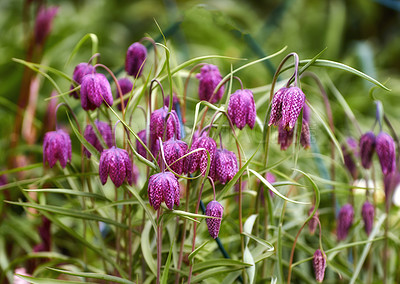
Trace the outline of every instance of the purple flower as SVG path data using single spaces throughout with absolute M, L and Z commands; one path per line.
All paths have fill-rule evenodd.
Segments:
M 107 146 L 110 148 L 113 144 L 113 137 L 111 128 L 109 124 L 108 123 L 96 120 L 95 123 L 96 127 L 98 128 L 99 132 Z M 85 129 L 84 134 L 84 138 L 92 145 L 101 153 L 103 150 L 102 144 L 100 142 L 92 125 L 88 124 Z M 85 148 L 84 147 L 84 152 L 87 157 L 89 158 L 91 157 L 91 153 Z
M 129 46 L 129 47 L 127 51 L 125 63 L 125 69 L 128 74 L 136 78 L 140 76 L 143 70 L 145 61 L 147 56 L 147 50 L 145 46 L 138 42 L 136 42 Z
M 293 128 L 304 105 L 305 101 L 305 96 L 303 92 L 297 87 L 291 87 L 287 88 L 282 88 L 276 92 L 273 98 L 271 109 L 271 113 L 270 117 L 269 126 L 273 124 L 276 126 L 281 125 L 285 128 Z
M 172 138 L 162 143 L 164 144 L 163 145 L 165 160 L 168 166 L 175 172 L 181 176 L 184 172 L 185 166 L 185 162 L 186 158 L 185 158 L 178 160 L 180 158 L 186 154 L 187 152 L 188 146 L 186 142 Z M 161 155 L 159 155 L 159 164 L 163 163 Z M 172 165 L 170 164 L 175 163 Z
M 347 237 L 348 233 L 349 230 L 353 222 L 354 215 L 354 211 L 353 207 L 349 204 L 346 204 L 340 209 L 338 217 L 337 230 L 337 237 L 339 241 L 343 240 Z
M 300 144 L 304 147 L 302 148 L 306 149 L 310 148 L 310 132 L 308 123 L 304 121 L 304 118 L 303 120 L 300 137 Z
M 326 266 L 326 257 L 324 253 L 319 249 L 317 249 L 314 254 L 313 259 L 313 264 L 316 280 L 318 283 L 322 283 L 323 282 Z
M 47 8 L 43 6 L 41 6 L 37 15 L 35 25 L 34 31 L 35 35 L 35 40 L 36 44 L 40 45 L 44 43 L 45 40 L 51 31 L 52 27 L 52 22 L 58 11 L 58 7 L 52 6 L 51 6 Z
M 374 217 L 374 208 L 372 204 L 369 202 L 367 201 L 363 204 L 362 209 L 362 216 L 365 226 L 365 230 L 368 236 L 369 236 L 371 232 L 373 227 Z
M 148 193 L 150 205 L 156 210 L 158 210 L 162 202 L 164 201 L 167 207 L 172 211 L 174 204 L 179 207 L 180 199 L 180 189 L 178 181 L 174 174 L 170 172 L 162 172 L 157 174 L 152 175 L 149 179 L 148 188 Z
M 116 187 L 120 187 L 125 180 L 131 185 L 133 183 L 133 179 L 132 162 L 127 151 L 123 149 L 117 148 L 114 146 L 109 149 L 104 150 L 101 154 L 99 165 L 99 174 L 101 182 L 104 185 L 107 181 L 108 175 Z
M 384 189 L 385 191 L 386 205 L 388 209 L 390 205 L 393 193 L 400 183 L 400 174 L 397 170 L 392 172 L 384 176 Z
M 214 96 L 213 93 L 218 84 L 221 82 L 222 78 L 217 66 L 211 64 L 207 64 L 202 67 L 200 71 L 202 71 L 195 76 L 199 81 L 199 96 L 200 100 L 204 100 L 213 103 L 215 103 L 221 99 L 224 93 L 224 86 L 221 86 L 217 92 Z M 213 97 L 211 101 L 210 100 L 212 96 Z
M 143 145 L 138 141 L 140 140 L 136 140 L 136 149 L 139 154 L 143 157 L 146 158 L 147 154 L 147 152 Z M 147 146 L 147 141 L 146 132 L 145 128 L 137 133 L 138 137 L 143 141 L 146 146 Z
M 224 209 L 220 203 L 214 200 L 215 201 L 212 201 L 207 205 L 205 214 L 208 216 L 213 217 L 222 218 L 223 213 L 223 209 Z M 206 218 L 206 221 L 209 233 L 212 238 L 216 239 L 218 236 L 220 228 L 221 223 L 222 219 L 210 218 Z
M 153 154 L 156 154 L 157 146 L 156 142 L 159 138 L 164 139 L 164 130 L 165 132 L 165 141 L 175 136 L 178 139 L 180 139 L 180 126 L 178 117 L 175 111 L 173 109 L 169 115 L 168 120 L 166 124 L 166 130 L 164 127 L 165 123 L 165 119 L 168 113 L 168 108 L 164 106 L 162 108 L 158 109 L 153 112 L 150 117 L 150 132 L 151 150 Z
M 198 151 L 190 155 L 187 161 L 188 168 L 186 172 L 192 173 L 199 169 L 204 175 L 207 168 L 208 156 L 206 151 L 202 150 L 203 151 Z M 209 152 L 211 165 L 212 165 L 215 153 L 217 148 L 216 143 L 213 139 L 204 133 L 193 142 L 191 147 L 191 151 L 201 148 L 205 149 Z
M 42 225 L 38 228 L 40 237 L 42 242 L 34 247 L 33 250 L 35 252 L 51 251 L 51 224 L 50 220 L 45 217 L 42 217 Z
M 118 80 L 118 83 L 121 89 L 122 95 L 123 96 L 131 92 L 133 88 L 133 84 L 130 80 L 129 78 L 122 78 Z M 116 98 L 117 99 L 119 99 L 120 98 L 118 89 L 117 87 Z M 124 101 L 125 108 L 128 102 L 129 98 L 126 98 Z M 120 111 L 122 110 L 122 107 L 120 102 L 117 106 Z
M 0 175 L 0 186 L 6 185 L 8 183 L 7 176 L 5 175 Z
M 66 164 L 71 161 L 72 152 L 71 141 L 68 133 L 61 129 L 58 130 L 47 132 L 44 137 L 43 150 L 43 163 L 48 162 L 51 169 L 54 166 L 57 160 L 59 161 L 62 168 L 65 168 Z
M 375 136 L 373 132 L 369 131 L 362 135 L 360 139 L 359 146 L 360 151 L 361 155 L 361 162 L 362 166 L 366 169 L 370 168 L 372 164 L 372 158 L 375 148 Z
M 314 235 L 316 229 L 318 224 L 319 218 L 319 211 L 317 210 L 314 215 L 313 217 L 308 223 L 309 230 L 311 235 Z M 312 213 L 314 209 L 314 206 L 312 206 L 309 211 L 308 213 L 309 217 Z
M 173 93 L 173 102 L 172 109 L 175 110 L 176 110 L 176 104 L 179 104 L 179 99 L 175 93 Z M 164 99 L 164 106 L 169 107 L 170 97 L 171 96 L 166 96 Z
M 110 85 L 108 81 L 104 75 L 100 73 L 96 73 L 90 74 L 84 76 L 82 80 L 81 89 L 81 105 L 84 110 L 93 110 L 99 107 L 103 103 L 103 99 L 110 107 L 113 103 L 113 99 Z
M 285 125 L 281 124 L 280 123 L 278 130 L 278 144 L 280 144 L 281 151 L 282 150 L 286 150 L 292 143 L 293 142 L 294 130 L 293 128 L 289 129 L 283 126 Z
M 383 174 L 386 175 L 392 172 L 396 169 L 396 159 L 395 144 L 391 136 L 385 132 L 381 132 L 376 138 L 376 152 L 378 156 Z
M 349 172 L 353 178 L 353 179 L 357 179 L 358 173 L 357 167 L 354 158 L 359 156 L 358 144 L 356 140 L 350 137 L 348 137 L 345 144 L 342 145 L 342 149 L 344 158 L 344 163 Z
M 250 90 L 245 89 L 243 90 L 238 90 L 230 96 L 228 107 L 228 113 L 234 125 L 236 125 L 240 130 L 244 128 L 247 123 L 252 130 L 254 126 L 256 118 L 256 111 L 254 99 L 253 94 Z
M 73 74 L 73 79 L 79 86 L 82 82 L 82 80 L 85 75 L 96 73 L 95 70 L 95 69 L 91 64 L 85 63 L 79 63 L 75 68 Z M 78 100 L 79 96 L 76 91 L 73 92 L 69 94 Z M 70 89 L 71 90 L 75 88 L 73 84 L 71 84 Z
M 212 166 L 210 170 L 210 176 L 215 180 L 220 180 L 221 184 L 225 184 L 231 180 L 235 175 L 238 171 L 237 159 L 235 153 L 224 149 L 217 149 L 215 153 Z

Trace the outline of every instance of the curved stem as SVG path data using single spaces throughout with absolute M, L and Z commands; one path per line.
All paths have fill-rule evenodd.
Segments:
M 157 46 L 155 42 L 152 38 L 148 37 L 144 37 L 138 41 L 140 42 L 140 43 L 144 41 L 145 40 L 149 41 L 152 45 L 154 50 L 154 75 L 156 76 L 157 69 L 158 65 L 157 55 L 157 50 L 156 46 Z M 142 66 L 141 68 L 143 68 Z
M 100 58 L 100 53 L 96 53 L 93 55 L 92 56 L 89 60 L 88 63 L 89 66 L 94 59 L 95 61 L 95 65 L 97 62 L 97 58 Z
M 189 81 L 190 78 L 192 73 L 198 68 L 203 66 L 207 64 L 205 63 L 200 63 L 196 65 L 190 70 L 188 75 L 185 81 L 184 87 L 183 100 L 182 117 L 183 123 L 186 123 L 186 113 L 187 89 Z
M 206 177 L 208 178 L 210 183 L 211 183 L 213 191 L 214 197 L 214 201 L 216 201 L 216 198 L 215 187 L 213 179 L 209 176 Z

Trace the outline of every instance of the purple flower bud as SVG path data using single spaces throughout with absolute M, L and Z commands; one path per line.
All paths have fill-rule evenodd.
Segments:
M 256 118 L 256 111 L 254 99 L 253 94 L 250 90 L 245 89 L 243 90 L 238 90 L 230 96 L 228 107 L 228 113 L 234 125 L 236 125 L 240 130 L 244 128 L 247 123 L 252 130 L 254 126 Z
M 199 81 L 199 96 L 200 100 L 210 101 L 210 102 L 215 103 L 221 99 L 224 93 L 224 86 L 221 86 L 220 88 L 214 96 L 213 93 L 215 89 L 222 79 L 222 77 L 219 71 L 217 66 L 210 64 L 206 64 L 201 69 L 201 73 L 197 74 L 196 77 Z M 212 102 L 210 100 L 212 96 Z
M 93 74 L 89 74 L 84 76 L 82 80 L 81 89 L 81 105 L 84 110 L 93 110 L 99 107 L 103 103 L 103 99 L 110 107 L 113 103 L 113 99 L 110 85 L 108 81 L 104 75 L 100 73 Z
M 282 121 L 281 124 L 284 128 L 293 128 L 304 105 L 305 101 L 305 96 L 303 92 L 299 88 L 295 87 L 288 88 L 282 88 L 276 92 L 273 98 L 270 117 L 269 126 L 273 124 L 276 126 L 280 125 L 279 122 Z
M 360 139 L 359 147 L 361 155 L 361 162 L 362 166 L 366 169 L 370 168 L 372 164 L 372 158 L 375 148 L 375 136 L 373 132 L 369 131 L 362 135 Z
M 373 227 L 374 217 L 374 208 L 372 204 L 367 201 L 363 204 L 362 209 L 362 216 L 365 226 L 365 230 L 368 236 L 369 236 L 371 232 Z
M 137 140 L 136 143 L 136 149 L 139 154 L 143 157 L 146 158 L 147 154 L 147 152 L 143 145 Z M 147 143 L 146 130 L 144 129 L 137 133 L 137 134 L 139 137 L 144 143 L 147 147 Z
M 396 170 L 396 159 L 395 144 L 391 136 L 385 132 L 381 132 L 376 138 L 376 152 L 378 156 L 383 174 L 386 175 Z
M 210 176 L 215 180 L 220 180 L 221 184 L 225 184 L 231 180 L 235 175 L 238 171 L 237 159 L 235 153 L 224 149 L 217 149 L 214 156 L 213 163 L 213 168 L 210 172 Z
M 357 167 L 353 157 L 359 157 L 358 145 L 357 141 L 349 136 L 346 141 L 347 143 L 342 145 L 342 149 L 344 158 L 344 163 L 349 172 L 353 178 L 353 179 L 357 179 L 358 173 Z
M 180 175 L 184 173 L 185 166 L 185 162 L 186 158 L 181 159 L 178 161 L 176 161 L 187 153 L 188 146 L 186 142 L 172 138 L 163 143 L 163 145 L 165 160 L 168 166 L 170 166 L 173 171 Z M 159 155 L 159 164 L 163 163 L 161 155 Z M 172 165 L 170 164 L 175 163 Z
M 43 150 L 43 163 L 48 162 L 51 169 L 54 166 L 57 160 L 59 161 L 62 168 L 65 168 L 66 164 L 71 161 L 72 152 L 71 141 L 68 133 L 61 129 L 60 130 L 47 132 L 44 137 Z
M 122 92 L 122 96 L 131 92 L 133 88 L 133 84 L 130 80 L 129 78 L 122 78 L 118 80 L 118 83 L 120 87 Z M 120 98 L 118 90 L 118 87 L 117 89 L 116 94 L 116 99 L 118 99 Z M 128 98 L 124 100 L 124 105 L 126 108 L 126 106 L 128 102 L 129 98 Z M 120 102 L 117 106 L 120 111 L 122 110 L 122 107 Z
M 75 68 L 73 74 L 73 79 L 79 86 L 82 82 L 82 80 L 85 75 L 96 73 L 95 70 L 95 69 L 91 64 L 85 63 L 79 63 Z M 78 100 L 79 96 L 76 91 L 73 92 L 69 94 Z M 73 84 L 71 84 L 70 89 L 71 90 L 75 88 Z
M 163 139 L 164 131 L 166 132 L 165 140 L 171 139 L 175 134 L 177 139 L 180 139 L 180 126 L 178 117 L 175 111 L 173 109 L 169 115 L 168 120 L 166 124 L 166 131 L 164 129 L 165 119 L 168 113 L 168 108 L 164 106 L 164 107 L 156 110 L 151 114 L 150 119 L 150 132 L 151 150 L 154 155 L 156 152 L 156 142 L 159 138 Z
M 300 144 L 306 149 L 310 148 L 310 132 L 308 123 L 303 120 L 302 127 L 300 137 Z
M 43 6 L 41 6 L 37 15 L 35 25 L 34 31 L 35 35 L 35 40 L 36 44 L 40 45 L 44 43 L 45 40 L 51 31 L 52 27 L 52 22 L 58 11 L 58 7 L 52 6 L 51 6 L 47 8 Z
M 204 175 L 207 168 L 208 155 L 206 151 L 202 150 L 203 151 L 198 151 L 190 155 L 187 161 L 188 169 L 186 172 L 192 173 L 199 169 Z M 211 165 L 212 166 L 215 153 L 217 148 L 216 143 L 213 139 L 206 134 L 199 137 L 193 142 L 191 147 L 191 151 L 201 148 L 205 149 L 209 152 Z
M 98 129 L 100 134 L 103 138 L 104 141 L 109 148 L 112 147 L 113 143 L 113 136 L 111 128 L 109 124 L 108 123 L 96 120 L 95 124 Z M 103 150 L 103 148 L 100 142 L 92 125 L 88 124 L 85 129 L 84 134 L 84 138 L 92 145 L 101 153 Z M 85 148 L 84 147 L 84 152 L 87 157 L 89 158 L 91 157 L 91 153 Z
M 314 215 L 312 219 L 308 222 L 308 226 L 310 234 L 313 235 L 314 235 L 316 229 L 318 225 L 319 217 L 319 211 L 317 210 Z M 310 216 L 314 210 L 314 206 L 312 206 L 309 211 L 308 214 L 308 216 Z
M 324 279 L 324 277 L 326 266 L 326 257 L 324 253 L 319 249 L 317 249 L 314 254 L 313 259 L 313 264 L 316 280 L 318 283 L 322 283 Z
M 205 214 L 208 216 L 222 218 L 223 213 L 223 209 L 224 209 L 220 203 L 214 200 L 215 201 L 212 201 L 207 205 Z M 206 221 L 209 233 L 212 238 L 216 239 L 218 236 L 220 228 L 221 223 L 222 219 L 211 218 L 207 218 Z
M 129 46 L 129 47 L 127 51 L 125 63 L 125 69 L 128 74 L 136 78 L 139 77 L 142 73 L 147 55 L 147 50 L 145 46 L 138 42 L 136 42 Z
M 340 209 L 338 217 L 337 226 L 337 237 L 339 241 L 343 240 L 347 237 L 348 233 L 349 230 L 353 222 L 354 214 L 354 210 L 353 208 L 350 204 L 346 204 Z
M 172 211 L 174 204 L 179 206 L 180 196 L 180 189 L 178 181 L 174 174 L 170 172 L 162 172 L 157 174 L 152 175 L 149 179 L 148 188 L 148 193 L 150 205 L 156 210 L 158 210 L 162 202 L 164 201 L 167 207 Z
M 125 180 L 131 185 L 133 181 L 132 162 L 127 151 L 123 149 L 117 148 L 114 146 L 109 149 L 104 150 L 101 154 L 99 165 L 99 173 L 100 179 L 103 185 L 107 182 L 108 176 L 110 176 L 110 178 L 116 187 L 120 187 Z
M 278 130 L 278 144 L 280 144 L 280 146 L 281 150 L 285 150 L 292 144 L 293 140 L 294 130 L 293 128 L 289 129 L 280 124 Z
M 384 176 L 384 189 L 385 191 L 386 205 L 388 209 L 390 205 L 393 193 L 400 183 L 400 174 L 397 170 L 392 172 Z

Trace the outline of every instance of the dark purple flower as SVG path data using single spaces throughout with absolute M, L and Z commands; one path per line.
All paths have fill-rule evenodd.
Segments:
M 167 207 L 172 211 L 174 204 L 179 207 L 180 199 L 180 189 L 178 181 L 174 174 L 170 172 L 162 172 L 157 174 L 152 175 L 149 179 L 148 188 L 148 193 L 150 205 L 156 210 L 158 210 L 162 202 L 164 201 Z
M 140 140 L 136 140 L 136 149 L 139 154 L 143 157 L 146 158 L 147 154 L 147 152 L 145 148 L 139 141 Z M 139 137 L 144 143 L 147 147 L 147 143 L 146 130 L 144 129 L 140 131 L 137 134 Z
M 205 215 L 213 217 L 222 218 L 223 213 L 223 209 L 224 209 L 220 203 L 214 200 L 215 201 L 212 201 L 207 205 Z M 210 218 L 206 218 L 206 221 L 209 233 L 212 238 L 216 239 L 218 236 L 220 228 L 221 223 L 222 219 Z
M 113 98 L 110 85 L 107 79 L 103 74 L 99 73 L 95 73 L 93 74 L 89 74 L 84 76 L 82 80 L 81 88 L 80 93 L 81 91 L 81 105 L 84 110 L 93 110 L 99 107 L 103 103 L 103 99 L 110 107 L 113 103 Z
M 280 144 L 281 151 L 282 150 L 286 150 L 292 143 L 293 142 L 294 130 L 293 128 L 289 129 L 285 127 L 283 126 L 285 125 L 280 124 L 278 130 L 278 144 Z
M 199 169 L 204 175 L 207 168 L 208 156 L 206 151 L 202 150 L 203 151 L 198 151 L 190 155 L 189 154 L 189 159 L 187 159 L 188 170 L 186 171 L 192 173 Z M 216 143 L 212 138 L 207 135 L 204 133 L 193 142 L 191 147 L 191 151 L 201 148 L 205 149 L 209 152 L 211 165 L 212 165 L 215 153 L 217 148 Z
M 395 144 L 391 136 L 385 132 L 381 132 L 376 138 L 376 152 L 378 156 L 383 174 L 386 175 L 392 172 L 396 169 L 396 157 Z
M 0 186 L 6 185 L 8 183 L 7 176 L 5 175 L 0 175 Z
M 68 133 L 61 129 L 58 130 L 47 132 L 44 137 L 43 150 L 43 163 L 48 162 L 51 169 L 54 166 L 57 160 L 59 161 L 62 168 L 65 168 L 66 164 L 71 161 L 72 153 L 71 141 Z
M 373 227 L 374 217 L 374 208 L 372 204 L 369 202 L 367 201 L 363 204 L 362 209 L 362 217 L 364 222 L 365 228 L 365 230 L 368 236 L 369 236 L 371 232 Z
M 350 137 L 348 137 L 345 144 L 342 145 L 342 149 L 344 158 L 344 163 L 349 172 L 353 178 L 353 179 L 357 179 L 358 173 L 357 167 L 354 158 L 359 156 L 358 144 L 356 140 Z
M 151 150 L 153 154 L 156 154 L 156 146 L 157 146 L 156 142 L 159 138 L 164 139 L 164 131 L 165 131 L 165 141 L 175 136 L 177 140 L 180 139 L 180 128 L 179 119 L 175 111 L 173 109 L 169 115 L 168 120 L 166 124 L 166 131 L 164 129 L 165 119 L 168 113 L 168 108 L 164 106 L 161 108 L 156 110 L 151 114 L 150 119 L 150 132 Z
M 388 209 L 391 202 L 392 196 L 395 190 L 398 186 L 400 183 L 400 174 L 397 170 L 392 172 L 384 176 L 384 185 L 386 204 L 386 205 Z
M 236 125 L 240 130 L 244 128 L 247 123 L 252 130 L 254 126 L 256 119 L 256 111 L 255 104 L 252 91 L 245 89 L 243 90 L 238 90 L 230 96 L 228 107 L 228 113 L 234 125 Z
M 123 96 L 131 92 L 133 88 L 133 84 L 130 80 L 129 78 L 122 78 L 118 80 L 118 83 L 121 89 L 122 95 Z M 120 98 L 118 89 L 117 87 L 116 98 L 117 99 L 119 99 Z M 129 98 L 126 98 L 124 101 L 125 108 L 128 102 Z M 120 102 L 117 106 L 120 111 L 122 110 L 122 107 Z
M 44 43 L 45 40 L 51 31 L 52 27 L 52 22 L 58 11 L 58 7 L 53 6 L 47 7 L 41 6 L 37 15 L 35 25 L 34 31 L 35 35 L 35 40 L 36 44 L 40 45 Z
M 108 123 L 96 120 L 95 124 L 98 129 L 100 134 L 103 138 L 104 141 L 109 148 L 112 147 L 113 143 L 113 136 L 111 128 L 109 124 Z M 103 147 L 98 138 L 94 129 L 92 125 L 88 124 L 85 129 L 84 134 L 84 138 L 92 145 L 101 153 L 103 151 Z M 91 157 L 91 154 L 85 147 L 84 150 L 85 155 L 89 158 Z
M 308 223 L 309 230 L 311 235 L 314 235 L 316 229 L 318 224 L 319 218 L 319 211 L 317 210 L 314 215 L 313 217 Z M 314 210 L 314 206 L 312 206 L 309 211 L 308 214 L 310 216 Z
M 202 67 L 200 71 L 202 71 L 195 76 L 199 81 L 199 96 L 200 100 L 208 101 L 212 103 L 215 103 L 221 99 L 224 93 L 224 86 L 222 85 L 213 97 L 213 93 L 218 84 L 221 82 L 222 78 L 217 66 L 211 64 L 207 64 Z M 211 97 L 213 99 L 210 101 Z
M 73 74 L 73 79 L 79 86 L 82 82 L 82 80 L 85 75 L 96 73 L 95 70 L 95 69 L 91 64 L 85 63 L 79 63 L 75 68 Z M 73 92 L 69 94 L 78 100 L 79 96 L 76 91 Z M 76 87 L 72 84 L 71 83 L 70 90 L 71 90 L 75 88 Z
M 276 126 L 281 125 L 285 128 L 293 128 L 304 105 L 305 101 L 305 96 L 303 92 L 297 87 L 291 87 L 287 88 L 282 88 L 276 92 L 273 98 L 271 109 L 271 113 L 270 117 L 269 126 L 273 124 Z
M 326 266 L 326 257 L 324 253 L 319 249 L 317 249 L 314 254 L 313 259 L 313 264 L 316 280 L 318 283 L 322 283 L 324 279 L 324 277 Z
M 354 211 L 353 207 L 349 204 L 345 204 L 340 210 L 338 215 L 337 228 L 337 237 L 339 241 L 343 240 L 347 237 L 348 233 L 349 230 L 353 222 L 354 215 Z
M 180 158 L 186 154 L 187 152 L 188 146 L 186 142 L 172 138 L 162 143 L 164 144 L 163 145 L 165 160 L 168 166 L 175 172 L 181 176 L 184 172 L 185 166 L 185 162 L 186 158 L 185 158 L 178 160 Z M 161 155 L 159 155 L 159 164 L 163 163 Z M 175 163 L 172 165 L 170 164 Z
M 175 93 L 173 93 L 173 102 L 172 109 L 175 110 L 176 110 L 176 104 L 179 104 L 179 99 Z M 166 96 L 164 99 L 164 106 L 169 107 L 170 96 Z
M 210 176 L 215 180 L 220 180 L 221 184 L 225 184 L 231 180 L 235 175 L 238 171 L 237 159 L 235 153 L 224 149 L 217 149 L 214 156 L 212 169 L 210 169 Z
M 129 46 L 129 47 L 127 51 L 125 63 L 125 69 L 128 74 L 136 78 L 139 77 L 142 73 L 147 55 L 147 50 L 145 46 L 138 42 L 136 42 Z
M 109 149 L 105 149 L 101 154 L 99 165 L 99 173 L 100 179 L 103 185 L 107 182 L 108 176 L 110 176 L 110 178 L 116 187 L 121 186 L 125 180 L 131 185 L 133 181 L 132 162 L 127 151 L 123 149 L 117 148 L 114 146 Z
M 372 157 L 375 150 L 375 136 L 373 132 L 369 131 L 362 135 L 360 139 L 359 146 L 361 157 L 361 162 L 362 166 L 366 169 L 370 168 L 372 164 Z

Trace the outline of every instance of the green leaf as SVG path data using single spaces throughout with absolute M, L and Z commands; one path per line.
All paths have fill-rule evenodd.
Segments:
M 147 221 L 142 232 L 141 239 L 141 247 L 143 256 L 147 264 L 151 271 L 154 275 L 157 275 L 157 265 L 155 260 L 151 251 L 150 240 L 151 221 Z
M 31 169 L 38 168 L 43 166 L 43 163 L 36 163 L 24 167 L 20 167 L 7 170 L 0 171 L 0 175 L 4 175 L 8 174 L 13 173 L 24 171 L 30 170 Z
M 197 248 L 191 253 L 190 254 L 188 258 L 190 263 L 191 262 L 192 262 L 193 259 L 197 253 L 199 253 L 202 248 L 207 244 L 209 244 L 207 243 L 211 241 L 209 240 L 208 240 L 204 242 Z
M 193 272 L 196 272 L 215 267 L 222 266 L 233 266 L 243 268 L 251 266 L 252 265 L 238 260 L 230 259 L 222 258 L 224 259 L 217 259 L 209 260 L 202 262 L 198 263 L 193 269 Z
M 251 264 L 251 266 L 246 268 L 246 272 L 249 278 L 249 282 L 250 284 L 254 283 L 255 275 L 255 264 L 254 259 L 247 245 L 246 246 L 244 252 L 243 259 L 245 262 Z
M 56 284 L 60 283 L 65 284 L 69 284 L 84 283 L 80 281 L 72 281 L 62 280 L 47 278 L 37 278 L 29 276 L 25 276 L 17 274 L 18 277 L 30 283 L 37 284 L 47 284 L 52 283 Z M 93 282 L 84 282 L 86 283 L 95 283 Z
M 205 279 L 216 276 L 221 274 L 226 273 L 232 272 L 237 270 L 241 268 L 230 268 L 222 267 L 218 267 L 216 268 L 212 268 L 205 271 L 197 275 L 192 278 L 192 283 L 198 283 Z
M 68 65 L 72 60 L 75 55 L 79 50 L 83 44 L 84 43 L 89 39 L 91 40 L 92 44 L 92 55 L 96 54 L 98 51 L 98 39 L 96 35 L 92 33 L 88 33 L 80 40 L 74 48 L 72 52 L 65 65 Z
M 257 242 L 264 246 L 269 250 L 267 251 L 272 251 L 274 250 L 274 246 L 272 244 L 265 240 L 251 234 L 246 232 L 242 232 L 242 236 L 243 235 L 251 239 L 252 239 Z M 254 216 L 253 214 L 252 216 Z
M 167 284 L 168 279 L 168 275 L 170 266 L 171 258 L 174 245 L 174 243 L 171 244 L 170 249 L 165 266 L 163 272 L 161 279 L 161 283 L 163 284 Z
M 134 282 L 118 277 L 105 274 L 88 272 L 78 272 L 65 270 L 48 267 L 47 269 L 64 274 L 78 276 L 88 278 L 99 279 L 107 281 L 111 281 L 113 283 L 132 284 L 134 284 Z
M 55 193 L 71 195 L 81 196 L 85 197 L 94 198 L 110 202 L 112 202 L 111 200 L 104 196 L 99 194 L 86 192 L 78 191 L 70 189 L 66 189 L 56 188 L 52 189 L 50 188 L 47 188 L 43 189 L 24 189 L 24 191 L 31 192 L 36 192 Z

